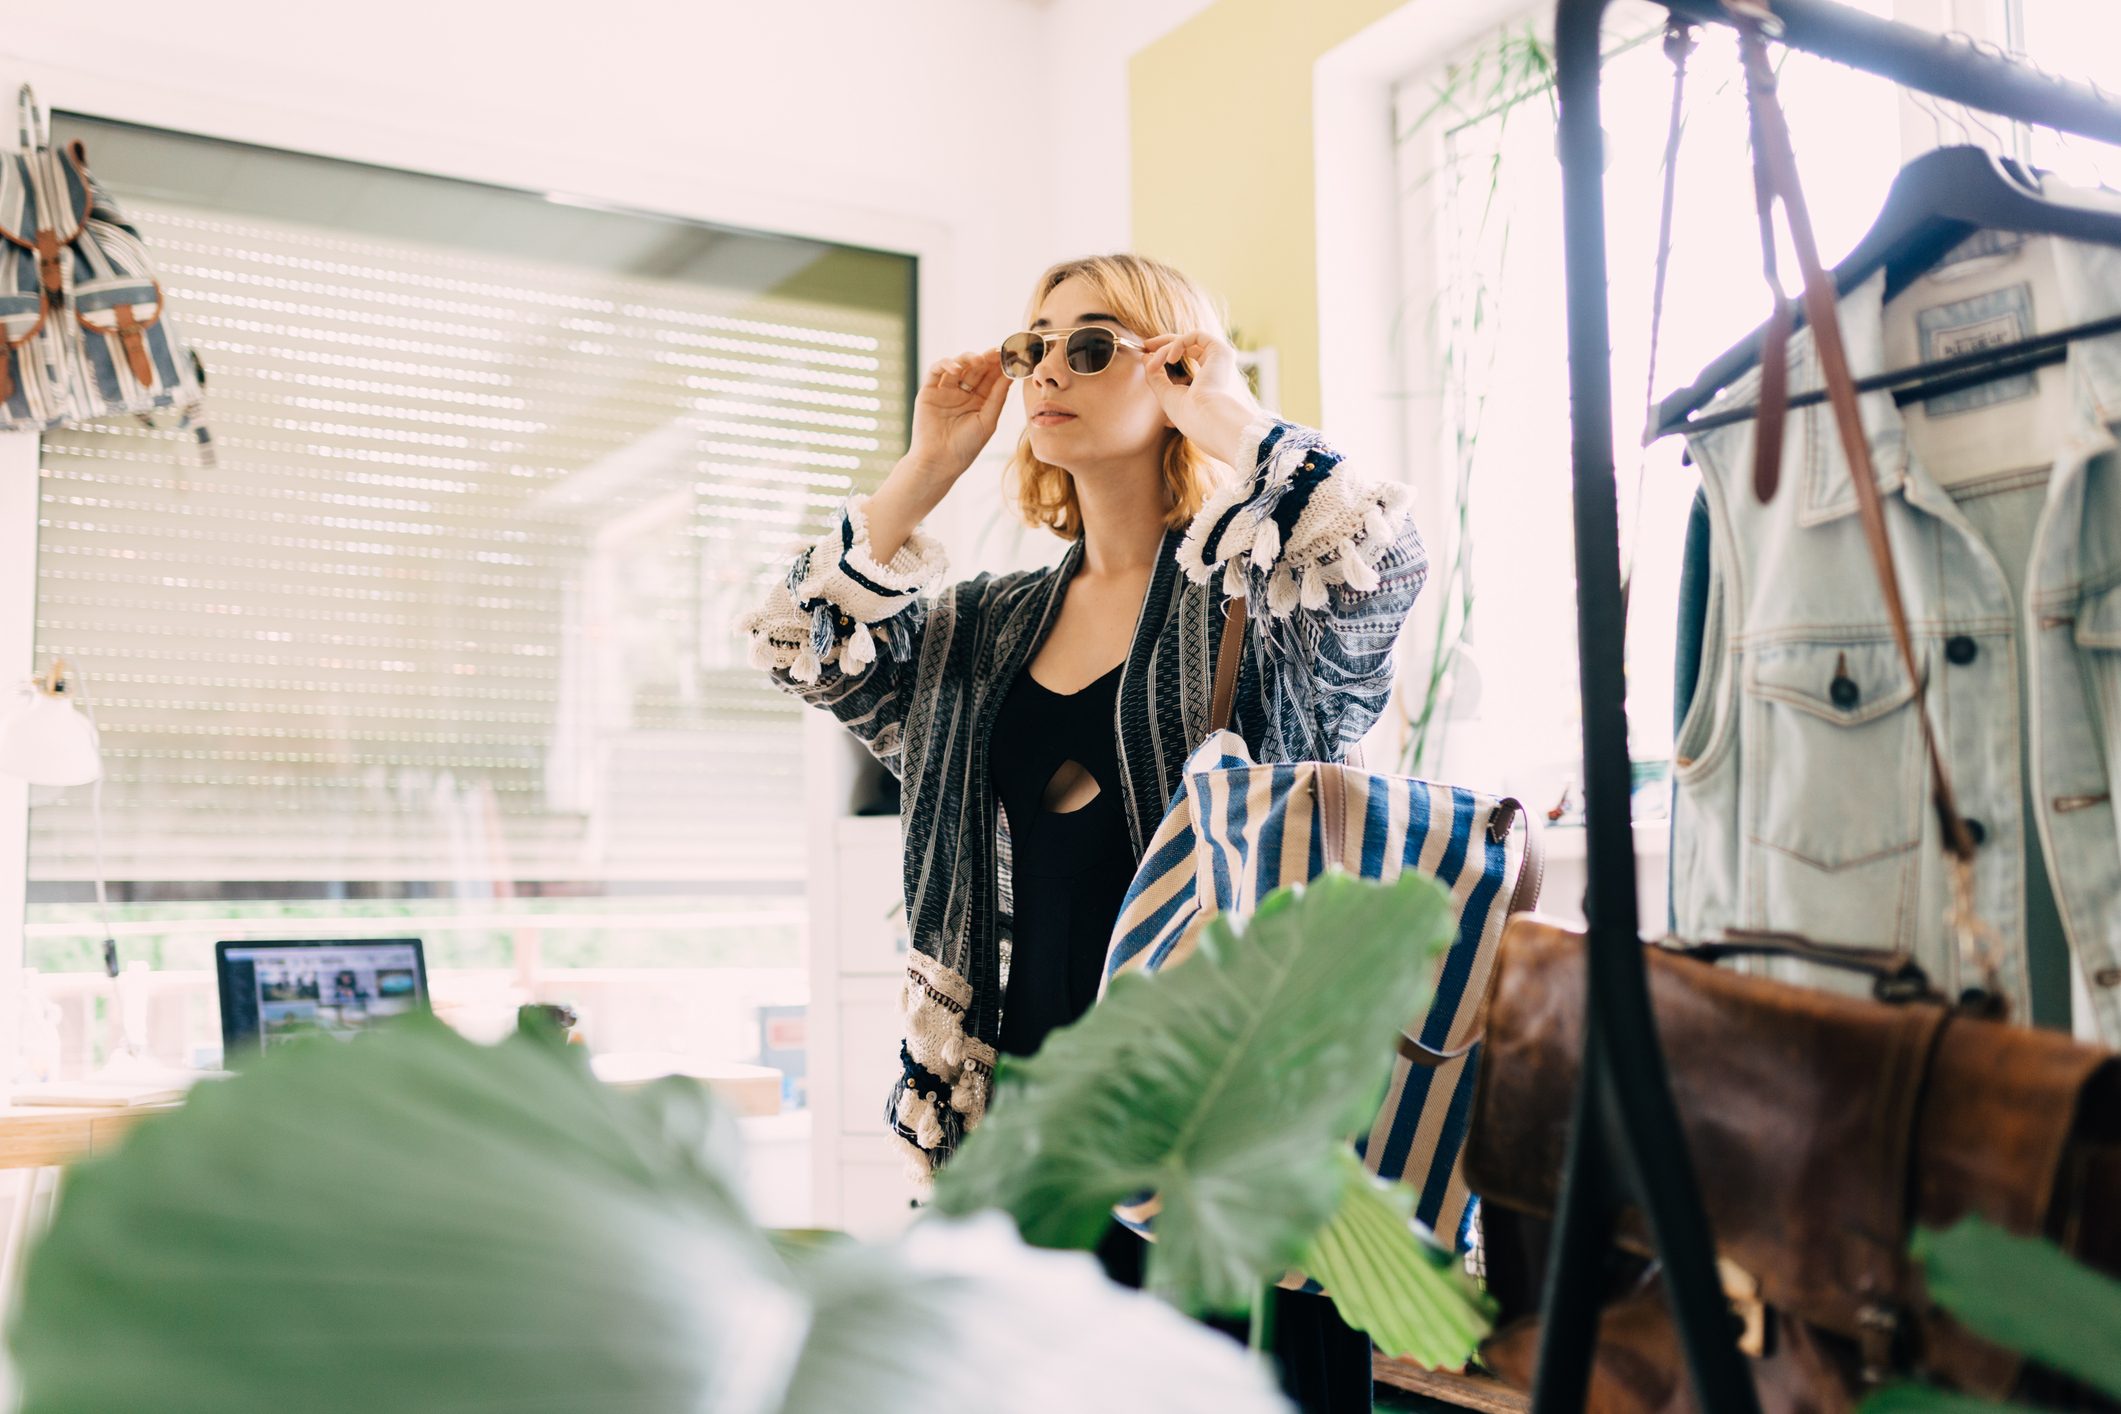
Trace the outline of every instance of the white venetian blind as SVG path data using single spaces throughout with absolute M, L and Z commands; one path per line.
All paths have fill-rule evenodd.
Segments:
M 137 194 L 113 182 L 158 259 L 172 314 L 204 360 L 218 465 L 203 466 L 185 434 L 116 423 L 45 438 L 38 571 L 37 653 L 77 664 L 104 734 L 107 873 L 120 881 L 530 881 L 756 888 L 800 880 L 798 710 L 747 663 L 729 623 L 848 492 L 879 481 L 904 443 L 911 260 L 603 212 L 318 160 L 297 218 L 244 211 L 245 162 L 282 174 L 301 159 L 244 152 L 190 168 L 209 199 L 176 200 L 167 163 L 146 180 L 144 158 L 178 145 L 160 134 L 128 165 L 124 129 L 90 137 L 91 165 L 142 172 Z M 90 878 L 89 797 L 79 790 L 32 811 L 32 884 Z M 389 204 L 410 192 L 426 205 L 398 236 Z

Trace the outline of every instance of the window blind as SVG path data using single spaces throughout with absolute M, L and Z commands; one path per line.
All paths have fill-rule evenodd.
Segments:
M 730 623 L 848 494 L 879 482 L 904 444 L 912 262 L 863 252 L 854 273 L 884 268 L 904 292 L 835 298 L 851 277 L 832 247 L 723 234 L 669 275 L 652 259 L 526 257 L 465 242 L 378 234 L 376 211 L 341 226 L 117 190 L 158 259 L 171 313 L 203 358 L 217 465 L 203 465 L 186 434 L 118 423 L 49 434 L 43 442 L 36 651 L 75 665 L 104 736 L 106 872 L 118 881 L 332 881 L 446 885 L 467 880 L 751 889 L 796 883 L 803 875 L 798 709 L 747 663 Z M 89 792 L 76 791 L 32 809 L 31 886 L 92 878 Z M 473 189 L 517 223 L 577 214 L 536 199 Z M 374 195 L 365 169 L 349 169 L 344 204 Z M 313 183 L 338 181 L 337 163 L 315 162 Z M 637 218 L 651 237 L 673 225 Z

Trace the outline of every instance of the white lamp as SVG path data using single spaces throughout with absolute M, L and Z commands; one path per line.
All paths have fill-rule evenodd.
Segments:
M 49 673 L 25 684 L 17 703 L 0 715 L 0 772 L 40 786 L 77 786 L 99 781 L 102 773 L 98 733 L 92 722 L 73 705 L 63 660 L 55 661 Z
M 0 713 L 0 775 L 14 776 L 36 786 L 65 787 L 95 784 L 102 776 L 99 734 L 91 719 L 75 707 L 64 660 L 55 660 L 49 672 L 26 683 L 16 702 Z M 91 800 L 95 820 L 97 900 L 104 919 L 106 967 L 117 986 L 123 1048 L 104 1063 L 95 1077 L 74 1087 L 46 1085 L 16 1091 L 16 1102 L 104 1104 L 156 1096 L 169 1086 L 169 1072 L 145 1056 L 141 1043 L 144 974 L 129 987 L 118 981 L 116 946 L 111 939 L 102 863 L 100 793 Z

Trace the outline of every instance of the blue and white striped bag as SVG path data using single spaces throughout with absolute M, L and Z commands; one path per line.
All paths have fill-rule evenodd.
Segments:
M 1427 1015 L 1409 1019 L 1382 1108 L 1358 1147 L 1369 1170 L 1416 1189 L 1416 1216 L 1440 1237 L 1468 1245 L 1471 1206 L 1459 1163 L 1472 1105 L 1483 1004 L 1507 916 L 1535 906 L 1542 870 L 1536 825 L 1515 800 L 1329 762 L 1256 765 L 1240 736 L 1215 731 L 1187 762 L 1182 790 L 1149 846 L 1122 908 L 1107 960 L 1106 980 L 1128 970 L 1155 971 L 1189 956 L 1204 925 L 1218 914 L 1246 915 L 1278 887 L 1311 879 L 1332 866 L 1387 883 L 1411 869 L 1438 881 L 1450 896 L 1455 928 Z M 1146 1233 L 1156 1204 L 1119 1212 L 1126 1224 Z

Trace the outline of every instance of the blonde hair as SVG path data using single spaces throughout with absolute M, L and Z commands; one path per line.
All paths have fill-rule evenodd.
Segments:
M 1081 278 L 1096 292 L 1104 312 L 1112 314 L 1138 336 L 1206 329 L 1226 338 L 1226 322 L 1216 300 L 1187 276 L 1167 264 L 1129 252 L 1070 260 L 1052 266 L 1039 277 L 1029 304 L 1028 323 L 1050 292 L 1069 279 Z M 1008 464 L 1008 476 L 1022 517 L 1029 526 L 1046 528 L 1065 539 L 1079 539 L 1084 530 L 1073 477 L 1062 468 L 1041 461 L 1032 453 L 1028 428 L 1020 439 Z M 1184 526 L 1197 514 L 1225 469 L 1175 429 L 1166 429 L 1161 458 L 1167 529 Z

